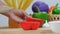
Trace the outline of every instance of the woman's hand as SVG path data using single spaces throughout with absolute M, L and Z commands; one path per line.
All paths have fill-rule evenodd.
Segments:
M 1 13 L 9 17 L 16 22 L 20 22 L 25 21 L 25 16 L 26 18 L 27 14 L 24 10 L 20 10 L 12 9 L 13 10 L 9 10 L 9 11 L 5 13 Z
M 0 6 L 7 6 L 2 8 L 4 10 L 0 10 L 2 12 L 0 13 L 8 17 L 9 17 L 16 22 L 20 22 L 25 21 L 25 17 L 27 16 L 27 13 L 23 10 L 11 9 L 9 9 L 7 5 L 6 5 L 2 2 L 0 0 Z M 5 8 L 6 8 L 6 9 L 5 10 Z

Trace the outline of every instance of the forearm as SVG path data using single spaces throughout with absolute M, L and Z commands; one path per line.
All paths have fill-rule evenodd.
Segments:
M 0 14 L 4 13 L 11 9 L 10 7 L 9 7 L 0 0 Z
M 13 8 L 10 8 L 6 6 L 0 6 L 0 13 L 5 13 L 12 9 Z

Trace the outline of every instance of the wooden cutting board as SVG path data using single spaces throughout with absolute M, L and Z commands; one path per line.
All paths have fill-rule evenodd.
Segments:
M 50 30 L 52 29 L 46 28 L 40 28 L 37 30 L 24 30 L 21 28 L 5 28 L 7 29 L 3 28 L 5 29 L 0 29 L 0 34 L 56 34 Z

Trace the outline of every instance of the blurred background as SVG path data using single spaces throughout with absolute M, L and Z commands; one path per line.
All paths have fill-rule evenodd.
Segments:
M 60 3 L 60 0 L 33 0 L 32 4 L 30 5 L 26 11 L 28 14 L 32 14 L 33 13 L 31 7 L 34 2 L 39 1 L 45 2 L 45 3 L 49 5 L 49 7 L 53 5 L 56 5 L 56 3 Z M 4 27 L 8 26 L 8 19 L 9 21 L 8 17 L 5 16 L 0 14 L 0 27 Z M 59 5 L 60 7 L 60 4 Z

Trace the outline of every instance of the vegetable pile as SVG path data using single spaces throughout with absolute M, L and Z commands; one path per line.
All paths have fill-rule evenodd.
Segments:
M 21 22 L 20 24 L 24 30 L 36 30 L 44 24 L 47 19 L 48 22 L 48 15 L 51 14 L 49 15 L 54 14 L 60 14 L 60 7 L 58 7 L 58 3 L 57 2 L 56 6 L 51 6 L 49 9 L 49 6 L 45 3 L 40 1 L 36 1 L 32 6 L 32 10 L 33 12 L 32 17 L 27 17 L 25 22 Z
M 58 3 L 57 2 L 56 6 L 52 6 L 49 8 L 47 4 L 43 2 L 39 1 L 36 1 L 32 6 L 33 13 L 32 17 L 35 18 L 41 19 L 45 21 L 47 20 L 48 22 L 48 16 L 52 14 L 60 14 L 60 7 L 58 7 Z M 45 23 L 45 22 L 44 21 L 44 23 Z
M 47 4 L 43 2 L 39 1 L 36 1 L 32 6 L 33 13 L 32 17 L 35 18 L 41 19 L 45 21 L 48 20 L 48 12 L 49 8 Z
M 52 6 L 49 10 L 49 14 L 60 14 L 60 7 L 58 7 L 58 3 L 57 2 L 56 6 Z

